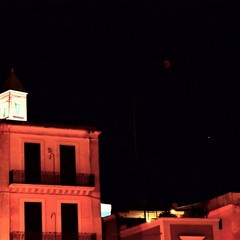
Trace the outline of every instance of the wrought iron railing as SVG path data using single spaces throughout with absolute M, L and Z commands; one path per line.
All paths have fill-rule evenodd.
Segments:
M 96 240 L 96 234 L 94 233 L 63 233 L 65 234 L 54 232 L 45 232 L 41 233 L 35 232 L 23 232 L 17 231 L 15 232 L 11 232 L 10 235 L 10 240 Z
M 9 182 L 10 184 L 14 183 L 25 184 L 36 184 L 57 185 L 63 185 L 80 186 L 84 186 L 93 187 L 95 184 L 94 178 L 94 174 L 81 173 L 71 174 L 73 175 L 66 174 L 68 175 L 62 175 L 61 173 L 57 172 L 41 172 L 41 174 L 39 178 L 36 182 L 36 178 L 34 176 L 31 180 L 31 176 L 26 177 L 26 174 L 24 170 L 11 170 L 9 174 Z

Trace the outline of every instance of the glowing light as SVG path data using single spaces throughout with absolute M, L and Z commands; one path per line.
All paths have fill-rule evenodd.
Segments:
M 170 213 L 176 215 L 176 212 L 173 208 L 172 210 L 171 208 Z
M 105 204 L 101 203 L 101 217 L 103 217 L 111 215 L 111 211 L 112 207 L 111 204 Z

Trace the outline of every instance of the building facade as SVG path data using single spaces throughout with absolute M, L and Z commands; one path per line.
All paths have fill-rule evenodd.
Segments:
M 219 226 L 219 218 L 198 218 L 176 217 L 160 217 L 153 220 L 149 222 L 140 223 L 141 218 L 128 218 L 134 225 L 126 224 L 127 222 L 124 216 L 119 216 L 118 214 L 114 214 L 103 218 L 103 239 L 108 240 L 174 240 L 223 240 Z M 139 221 L 139 222 L 133 221 L 134 219 Z
M 208 217 L 212 219 L 216 219 L 217 218 L 221 220 L 220 229 L 221 239 L 224 240 L 239 240 L 240 238 L 240 193 L 238 192 L 229 192 L 227 193 L 219 196 L 210 200 L 208 204 L 209 211 L 209 215 Z
M 0 233 L 0 239 L 9 240 L 50 240 L 77 240 L 82 239 L 87 240 L 102 239 L 100 186 L 99 165 L 99 131 L 89 128 L 83 128 L 76 126 L 66 126 L 43 124 L 27 123 L 26 93 L 22 94 L 24 90 L 15 88 L 20 86 L 13 70 L 7 80 L 10 89 L 6 89 L 0 95 L 1 118 L 0 123 Z
M 214 240 L 220 240 L 220 234 L 218 225 L 219 219 L 197 218 L 159 218 L 149 223 L 144 223 L 140 225 L 127 229 L 121 231 L 120 234 L 121 240 L 153 240 Z
M 204 204 L 198 203 L 186 206 L 182 206 L 176 207 L 176 217 L 159 217 L 159 214 L 163 211 L 139 211 L 133 210 L 117 213 L 103 218 L 103 235 L 105 240 L 150 240 L 148 239 L 156 240 L 198 240 L 202 239 L 209 240 L 240 240 L 240 192 L 229 192 L 204 202 Z M 204 217 L 188 217 L 188 214 L 184 214 L 189 210 L 193 210 L 196 206 L 205 206 L 207 209 L 207 215 Z

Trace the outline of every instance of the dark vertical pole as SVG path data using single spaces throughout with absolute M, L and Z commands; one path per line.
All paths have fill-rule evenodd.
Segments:
M 197 165 L 195 170 L 196 178 L 196 201 L 199 202 L 200 201 L 199 194 L 199 178 L 198 171 L 198 167 Z
M 133 129 L 134 145 L 134 150 L 135 162 L 138 162 L 137 144 L 137 140 L 136 125 L 136 96 L 133 96 L 132 100 L 133 106 Z

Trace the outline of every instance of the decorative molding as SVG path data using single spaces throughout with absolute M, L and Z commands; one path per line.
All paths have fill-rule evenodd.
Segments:
M 90 195 L 92 191 L 96 188 L 92 187 L 83 187 L 63 186 L 56 186 L 42 185 L 22 184 L 10 184 L 9 187 L 9 192 L 12 193 L 20 193 L 35 194 L 39 194 L 68 195 L 77 195 L 86 196 Z

